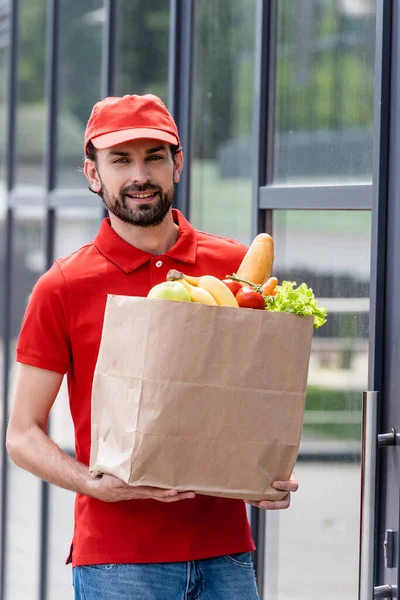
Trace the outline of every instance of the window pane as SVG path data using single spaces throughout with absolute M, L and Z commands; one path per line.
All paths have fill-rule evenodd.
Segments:
M 6 139 L 5 134 L 7 99 L 6 91 L 7 63 L 7 59 L 8 23 L 6 19 L 0 22 L 0 29 L 3 23 L 6 30 L 0 36 L 0 241 L 0 306 L 0 394 L 3 394 L 3 370 L 1 367 L 4 363 L 4 347 L 3 336 L 2 317 L 4 314 L 4 288 L 6 272 L 5 241 L 5 222 L 6 204 L 5 159 L 5 149 Z
M 278 4 L 275 126 L 274 179 L 276 183 L 371 180 L 372 174 L 372 151 L 375 31 L 375 0 L 361 0 L 354 2 L 347 0 L 303 0 L 297 3 L 290 0 L 280 0 Z
M 40 480 L 29 473 L 17 467 L 8 459 L 7 518 L 6 581 L 6 599 L 22 598 L 29 600 L 36 600 L 37 596 L 39 572 L 40 508 Z M 43 209 L 21 208 L 16 209 L 12 241 L 11 282 L 10 350 L 9 393 L 9 409 L 11 411 L 17 371 L 15 360 L 15 351 L 22 320 L 28 300 L 34 284 L 45 268 L 44 241 L 44 223 L 45 215 Z M 23 565 L 23 576 L 21 576 L 21 565 Z
M 233 237 L 245 243 L 250 242 L 251 230 L 251 145 L 254 68 L 255 0 L 244 2 L 240 0 L 198 0 L 196 4 L 194 54 L 191 166 L 191 198 L 190 215 L 191 221 L 197 228 L 221 235 Z
M 84 245 L 93 240 L 96 235 L 103 217 L 103 206 L 99 197 L 99 203 L 97 208 L 64 208 L 58 209 L 57 213 L 55 243 L 55 257 L 60 258 L 64 257 L 74 252 Z M 68 392 L 67 388 L 66 377 L 64 379 L 51 413 L 51 437 L 61 448 L 68 452 L 74 452 L 74 439 L 73 426 L 69 408 Z
M 49 513 L 49 536 L 48 559 L 48 577 L 47 596 L 49 599 L 66 600 L 71 600 L 72 580 L 72 570 L 71 565 L 65 565 L 73 535 L 73 525 L 75 494 L 70 491 L 54 486 L 50 486 Z
M 8 54 L 6 50 L 6 45 L 1 46 L 2 38 L 0 32 L 0 217 L 6 202 L 5 197 L 5 160 L 6 128 L 7 93 L 7 58 Z M 0 19 L 0 28 L 2 23 Z
M 103 0 L 61 0 L 60 62 L 58 66 L 59 88 L 59 113 L 57 123 L 58 130 L 57 187 L 86 187 L 86 180 L 80 170 L 83 164 L 84 148 L 84 131 L 93 106 L 100 99 L 101 83 L 101 69 L 102 41 L 105 12 Z
M 57 211 L 56 240 L 55 238 L 55 257 L 63 257 L 79 249 L 80 247 L 94 239 L 96 235 L 103 217 L 103 205 L 102 200 L 98 197 L 98 207 L 90 208 L 62 208 Z
M 19 51 L 17 75 L 18 95 L 18 102 L 16 116 L 16 147 L 15 178 L 16 184 L 29 188 L 33 186 L 42 186 L 44 182 L 44 153 L 47 125 L 47 106 L 45 98 L 46 28 L 46 0 L 20 0 L 19 5 Z
M 64 564 L 68 554 L 73 532 L 73 510 L 75 494 L 52 485 L 50 491 L 49 536 L 48 569 L 49 578 L 47 594 L 49 599 L 70 600 L 71 594 L 71 567 L 66 568 Z M 78 208 L 64 208 L 57 211 L 55 250 L 56 257 L 62 257 L 78 249 L 85 244 L 93 240 L 99 228 L 103 213 L 102 205 L 100 198 L 98 209 Z M 70 413 L 66 378 L 65 376 L 50 416 L 50 429 L 52 439 L 65 451 L 73 455 L 75 450 L 73 425 Z
M 359 507 L 360 503 L 361 399 L 363 390 L 367 389 L 368 353 L 369 281 L 371 221 L 371 212 L 297 211 L 274 211 L 275 274 L 279 279 L 306 283 L 312 287 L 319 304 L 328 309 L 328 321 L 323 327 L 314 331 L 309 373 L 304 424 L 296 473 L 300 486 L 299 493 L 294 495 L 290 510 L 278 515 L 268 515 L 267 538 L 266 592 L 265 599 L 284 600 L 294 597 L 298 600 L 318 600 L 323 594 L 324 600 L 354 600 L 358 594 Z
M 170 7 L 170 0 L 154 0 L 148 4 L 140 0 L 120 0 L 117 4 L 117 45 L 116 68 L 116 95 L 153 93 L 159 96 L 166 104 L 168 100 L 169 41 Z

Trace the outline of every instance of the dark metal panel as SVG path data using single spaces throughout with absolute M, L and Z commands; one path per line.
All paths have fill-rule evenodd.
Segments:
M 252 160 L 253 166 L 252 181 L 253 185 L 252 218 L 252 237 L 263 231 L 267 231 L 266 226 L 272 226 L 271 215 L 265 215 L 265 208 L 260 203 L 260 187 L 266 185 L 272 176 L 273 164 L 274 106 L 275 85 L 276 21 L 277 8 L 276 0 L 257 0 L 255 26 L 255 56 L 254 79 L 253 123 L 252 142 Z
M 373 197 L 372 185 L 368 184 L 352 184 L 348 185 L 336 185 L 296 186 L 292 185 L 284 186 L 268 186 L 260 188 L 260 207 L 267 209 L 288 210 L 292 209 L 303 210 L 370 210 L 372 207 L 372 195 Z
M 392 38 L 391 34 L 392 4 L 391 0 L 385 0 L 377 4 L 376 11 L 376 40 L 374 118 L 374 128 L 373 137 L 374 141 L 373 158 L 372 201 L 371 247 L 370 307 L 369 328 L 369 389 L 381 392 L 383 387 L 382 374 L 382 363 L 384 312 L 378 308 L 384 306 L 385 287 L 380 283 L 385 279 L 386 263 L 386 239 L 389 154 L 390 119 L 391 67 L 391 54 Z
M 393 428 L 400 432 L 400 407 L 398 390 L 400 386 L 400 325 L 399 318 L 400 270 L 399 266 L 400 248 L 400 174 L 398 165 L 400 160 L 400 79 L 399 72 L 400 50 L 400 11 L 399 2 L 386 0 L 380 8 L 382 49 L 381 66 L 381 96 L 376 102 L 383 105 L 378 113 L 380 142 L 379 152 L 375 164 L 375 196 L 373 230 L 373 252 L 375 256 L 371 276 L 373 300 L 372 322 L 373 328 L 371 335 L 375 355 L 371 360 L 371 384 L 375 384 L 375 390 L 381 388 L 382 403 L 380 407 L 380 422 L 379 433 L 389 432 Z M 400 481 L 399 470 L 400 450 L 397 445 L 390 448 L 380 448 L 378 455 L 378 472 L 377 489 L 379 501 L 378 506 L 378 525 L 376 539 L 378 555 L 375 585 L 400 585 L 399 538 L 397 534 L 395 553 L 397 562 L 396 568 L 385 568 L 383 546 L 386 528 L 398 532 L 400 525 Z
M 61 9 L 59 0 L 48 0 L 47 9 L 47 32 L 46 65 L 47 69 L 46 74 L 47 119 L 46 146 L 45 166 L 46 170 L 46 186 L 47 190 L 51 190 L 55 188 L 56 182 L 56 174 L 58 143 L 58 129 L 57 125 L 58 105 L 58 73 L 60 66 L 60 54 L 59 50 L 60 28 L 60 21 Z
M 194 18 L 195 4 L 194 0 L 171 0 L 170 50 L 169 77 L 169 109 L 177 124 L 184 157 L 186 156 L 186 165 L 183 170 L 180 181 L 176 188 L 174 207 L 178 208 L 188 219 L 190 216 L 190 169 L 191 137 L 192 93 L 193 72 Z
M 0 551 L 0 600 L 5 600 L 6 574 L 7 530 L 7 517 L 8 513 L 7 506 L 8 478 L 8 457 L 5 446 L 9 401 L 8 403 L 9 385 L 10 353 L 10 323 L 11 301 L 12 256 L 13 222 L 13 213 L 11 208 L 8 208 L 4 225 L 5 227 L 5 251 L 4 284 L 3 288 L 4 300 L 4 308 L 1 316 L 3 327 L 2 335 L 3 343 L 3 387 L 2 410 L 2 441 L 1 464 L 1 528 Z
M 105 18 L 103 34 L 103 41 L 102 50 L 103 48 L 102 61 L 101 94 L 102 98 L 114 95 L 115 83 L 115 59 L 117 32 L 117 19 L 116 0 L 105 0 Z
M 41 523 L 40 546 L 39 552 L 40 556 L 39 591 L 39 600 L 47 600 L 48 596 L 48 558 L 49 536 L 49 521 L 50 493 L 49 486 L 45 481 L 41 481 L 41 502 L 40 513 Z M 46 257 L 46 268 L 49 269 L 53 263 L 54 255 L 55 227 L 56 219 L 55 210 L 48 207 L 46 217 L 45 249 Z
M 116 47 L 117 39 L 117 5 L 116 0 L 104 0 L 105 17 L 103 33 L 102 54 L 101 77 L 101 98 L 112 96 L 115 92 L 115 75 L 116 71 L 115 64 Z M 103 209 L 103 216 L 108 218 L 108 211 L 105 206 Z
M 5 600 L 6 576 L 7 527 L 8 457 L 5 446 L 9 404 L 8 400 L 9 390 L 10 348 L 10 326 L 12 259 L 13 213 L 11 208 L 8 208 L 4 224 L 4 280 L 0 290 L 3 295 L 2 333 L 3 351 L 3 374 L 1 449 L 1 486 L 0 497 L 1 501 L 0 512 L 1 523 L 0 546 L 0 600 Z M 8 41 L 9 39 L 8 56 L 7 105 L 7 124 L 5 145 L 6 151 L 6 188 L 9 193 L 14 184 L 15 146 L 15 114 L 17 102 L 18 19 L 19 15 L 19 4 L 18 0 L 10 2 Z
M 10 28 L 8 35 L 9 42 L 8 57 L 9 55 L 7 89 L 8 94 L 7 101 L 7 124 L 5 145 L 6 151 L 6 185 L 8 190 L 12 189 L 14 185 L 15 152 L 16 109 L 18 100 L 17 87 L 17 75 L 19 18 L 19 0 L 13 0 L 10 4 L 9 26 Z
M 46 171 L 46 184 L 47 196 L 56 186 L 56 177 L 58 142 L 58 124 L 57 120 L 59 105 L 58 90 L 59 86 L 58 75 L 60 64 L 60 51 L 59 47 L 61 18 L 61 6 L 59 0 L 48 0 L 47 7 L 47 13 L 46 68 L 46 91 L 48 116 L 47 121 L 45 165 Z M 46 481 L 41 481 L 41 500 L 40 515 L 41 525 L 39 559 L 40 570 L 39 577 L 39 600 L 47 600 L 48 578 L 49 515 L 49 487 Z M 54 212 L 53 208 L 48 208 L 46 218 L 45 248 L 47 268 L 51 265 L 53 258 L 54 234 Z
M 260 198 L 260 192 L 272 176 L 273 153 L 274 117 L 273 108 L 274 104 L 276 35 L 276 24 L 277 4 L 276 0 L 257 0 L 254 26 L 255 32 L 254 102 L 253 107 L 252 158 L 253 163 L 252 182 L 252 237 L 263 231 L 272 234 L 272 212 L 261 205 Z M 264 597 L 264 576 L 266 560 L 265 534 L 268 527 L 268 521 L 265 511 L 251 506 L 250 517 L 252 533 L 256 548 L 253 559 L 260 597 Z

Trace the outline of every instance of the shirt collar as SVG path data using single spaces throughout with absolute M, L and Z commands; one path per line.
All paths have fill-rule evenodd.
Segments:
M 99 230 L 94 240 L 94 245 L 104 256 L 115 264 L 126 273 L 132 272 L 144 264 L 152 259 L 155 255 L 139 249 L 122 239 L 114 230 L 111 226 L 110 219 L 107 218 L 103 220 Z M 176 260 L 192 264 L 196 261 L 197 241 L 197 235 L 196 231 L 178 209 L 172 209 L 173 217 L 179 228 L 178 237 L 175 245 L 164 255 Z

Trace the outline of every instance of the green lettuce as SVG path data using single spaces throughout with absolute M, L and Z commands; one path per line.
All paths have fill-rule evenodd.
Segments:
M 306 316 L 314 315 L 314 327 L 317 328 L 325 324 L 327 316 L 327 310 L 322 307 L 318 307 L 312 288 L 310 288 L 304 283 L 295 288 L 297 282 L 282 281 L 282 284 L 276 286 L 277 296 L 270 296 L 266 298 L 266 309 L 274 311 L 286 312 Z

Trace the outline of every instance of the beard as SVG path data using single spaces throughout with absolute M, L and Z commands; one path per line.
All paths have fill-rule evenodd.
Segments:
M 149 183 L 139 186 L 132 185 L 121 188 L 118 196 L 111 196 L 101 180 L 102 188 L 99 194 L 109 212 L 110 212 L 122 221 L 140 227 L 152 227 L 160 224 L 171 209 L 175 193 L 175 188 L 173 184 L 169 190 L 163 190 L 160 186 Z M 153 192 L 158 194 L 158 198 L 150 202 L 146 203 L 144 198 L 143 203 L 137 203 L 134 210 L 127 204 L 127 196 L 146 192 L 146 191 Z

